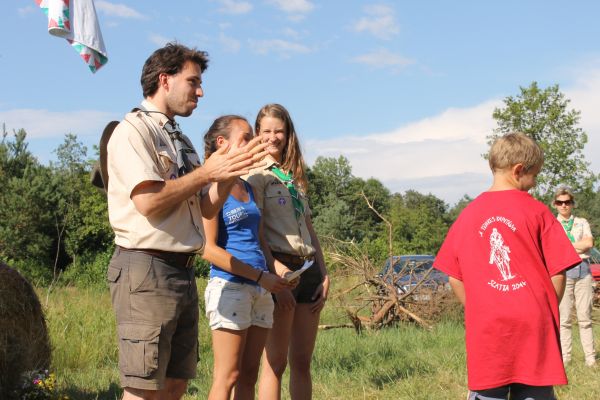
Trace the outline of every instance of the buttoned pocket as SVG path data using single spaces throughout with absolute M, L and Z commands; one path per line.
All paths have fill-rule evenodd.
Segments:
M 124 375 L 139 377 L 149 377 L 158 368 L 159 356 L 159 342 L 161 326 L 146 325 L 130 323 L 118 324 L 119 344 L 119 367 Z
M 167 180 L 169 179 L 173 179 L 177 177 L 177 162 L 175 157 L 176 156 L 165 150 L 162 150 L 157 152 L 159 163 L 158 167 L 160 171 L 161 176 Z
M 288 189 L 283 186 L 278 184 L 276 185 L 271 184 L 266 187 L 264 202 L 265 212 L 277 216 L 286 216 L 293 215 L 293 210 L 292 199 Z

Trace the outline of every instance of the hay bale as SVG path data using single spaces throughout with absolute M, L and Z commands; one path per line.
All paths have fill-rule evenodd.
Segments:
M 51 350 L 45 320 L 40 302 L 31 284 L 17 271 L 0 262 L 0 399 L 8 399 L 8 393 L 19 383 L 20 377 L 24 372 L 50 368 Z

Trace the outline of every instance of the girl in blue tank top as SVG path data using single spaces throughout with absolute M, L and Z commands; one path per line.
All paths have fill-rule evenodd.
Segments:
M 230 181 L 216 183 L 203 191 L 203 201 L 207 201 L 215 191 L 224 199 L 224 194 L 229 193 L 218 215 L 210 219 L 203 218 L 206 242 L 203 257 L 211 263 L 210 278 L 205 291 L 205 308 L 211 329 L 214 359 L 213 381 L 208 399 L 229 399 L 234 387 L 237 398 L 253 398 L 261 356 L 269 330 L 272 325 L 274 304 L 270 292 L 277 292 L 291 287 L 288 282 L 274 273 L 270 273 L 261 248 L 261 214 L 255 202 L 251 186 L 240 178 L 234 176 Z M 251 127 L 243 117 L 231 115 L 217 118 L 205 135 L 205 161 L 220 148 L 229 149 L 228 155 L 233 154 L 253 136 Z M 231 380 L 232 375 L 238 377 L 236 381 Z
M 259 235 L 260 211 L 256 205 L 251 187 L 247 182 L 240 179 L 235 185 L 243 186 L 248 196 L 248 201 L 240 200 L 230 194 L 224 204 L 219 214 L 219 224 L 217 245 L 225 250 L 233 256 L 251 266 L 259 271 L 268 272 L 264 256 L 259 244 Z M 255 281 L 227 271 L 211 263 L 210 278 L 219 277 L 231 282 L 244 283 L 257 286 Z

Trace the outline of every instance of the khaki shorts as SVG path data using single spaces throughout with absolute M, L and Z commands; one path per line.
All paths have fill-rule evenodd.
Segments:
M 244 330 L 252 326 L 270 329 L 273 323 L 274 302 L 269 292 L 259 286 L 246 283 L 231 282 L 219 277 L 209 279 L 205 292 L 205 299 L 206 315 L 209 320 L 210 328 L 213 330 L 221 328 L 235 330 Z
M 116 316 L 119 345 L 119 367 L 122 386 L 139 389 L 156 390 L 164 388 L 165 378 L 190 379 L 195 377 L 198 358 L 198 322 L 199 314 L 197 290 L 193 269 L 169 265 L 164 259 L 137 251 L 128 251 L 117 247 L 109 265 L 107 277 L 109 282 L 114 312 Z

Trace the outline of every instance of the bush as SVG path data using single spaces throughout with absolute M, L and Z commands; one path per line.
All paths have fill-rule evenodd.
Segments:
M 114 250 L 112 246 L 102 252 L 87 255 L 76 259 L 64 272 L 61 281 L 67 284 L 71 284 L 82 287 L 107 287 L 106 272 Z

